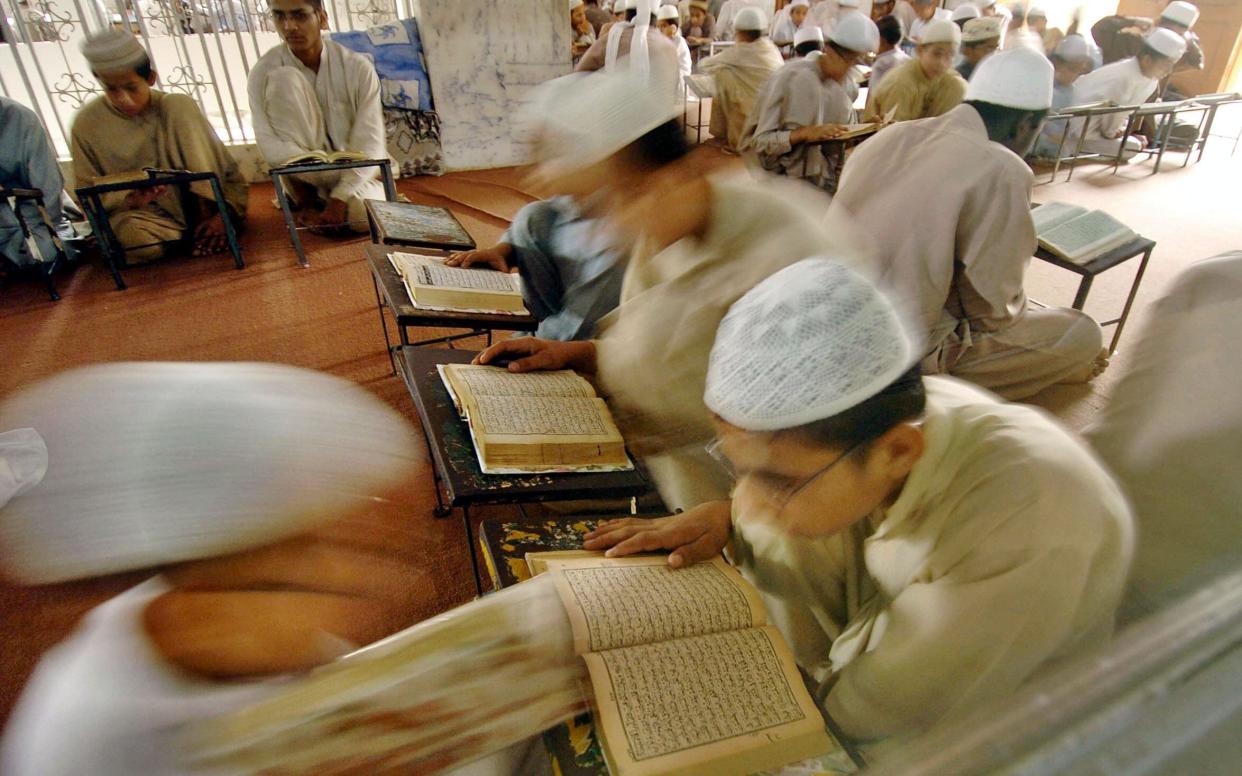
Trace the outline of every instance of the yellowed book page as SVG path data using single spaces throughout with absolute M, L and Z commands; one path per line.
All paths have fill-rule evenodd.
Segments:
M 554 437 L 557 443 L 585 442 L 590 443 L 618 442 L 622 438 L 604 402 L 597 398 L 569 397 L 536 397 L 524 396 L 500 397 L 476 395 L 465 403 L 468 417 L 474 429 L 490 443 L 534 443 L 545 437 Z
M 580 654 L 711 633 L 745 629 L 767 622 L 759 593 L 721 557 L 683 569 L 671 569 L 665 557 L 600 558 L 548 562 L 573 629 L 575 650 Z
M 659 774 L 737 776 L 827 753 L 838 746 L 826 732 L 822 716 L 803 684 L 792 656 L 776 629 L 765 627 L 704 635 L 584 655 L 591 679 L 596 718 L 611 772 L 617 776 L 655 776 Z
M 579 550 L 563 550 L 563 551 L 529 552 L 525 554 L 525 561 L 532 577 L 542 574 L 549 570 L 549 561 L 560 561 L 596 558 L 603 558 L 603 553 L 599 551 Z
M 458 397 L 487 395 L 503 397 L 524 396 L 557 396 L 591 398 L 596 396 L 594 389 L 588 381 L 570 370 L 563 370 L 544 372 L 512 373 L 503 368 L 490 366 L 466 364 L 448 364 L 442 370 L 451 392 Z

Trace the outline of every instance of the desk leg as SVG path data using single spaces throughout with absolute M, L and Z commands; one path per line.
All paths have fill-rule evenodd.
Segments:
M 475 543 L 473 523 L 468 506 L 463 505 L 462 508 L 463 519 L 467 542 L 467 547 L 471 563 L 472 577 L 476 590 L 476 594 L 481 597 L 483 594 L 483 590 L 478 565 L 477 553 Z
M 1140 284 L 1154 248 L 1154 246 L 1145 251 L 1137 272 L 1125 305 L 1116 327 L 1109 349 L 1110 355 L 1114 353 L 1129 315 Z
M 1085 137 L 1089 124 L 1089 119 L 1084 116 L 1082 127 L 1075 150 L 1074 156 L 1071 158 L 1069 171 L 1067 177 L 1067 182 L 1071 181 L 1075 169 L 1078 161 L 1082 153 L 1083 146 L 1085 142 Z
M 381 168 L 383 183 L 387 200 L 391 202 L 397 201 L 397 194 L 391 169 L 391 163 L 387 161 L 381 162 Z
M 213 194 L 216 200 L 217 208 L 225 227 L 227 241 L 235 263 L 235 268 L 239 270 L 245 267 L 232 216 L 226 203 L 218 177 L 213 177 L 210 182 L 213 190 Z
M 1191 156 L 1196 150 L 1196 144 L 1199 144 L 1200 152 L 1200 158 L 1202 154 L 1202 144 L 1206 137 L 1205 131 L 1205 126 L 1209 124 L 1209 116 L 1214 113 L 1215 105 L 1202 111 L 1197 129 L 1196 140 L 1186 149 L 1182 166 L 1183 170 L 1188 164 Z
M 1121 161 L 1125 153 L 1126 146 L 1126 142 L 1129 137 L 1134 125 L 1134 114 L 1131 114 L 1127 120 L 1126 127 L 1119 141 L 1119 148 L 1115 159 L 1113 173 L 1115 175 L 1119 169 Z
M 373 287 L 375 292 L 377 303 L 377 308 L 384 336 L 386 353 L 389 357 L 393 375 L 397 375 L 397 370 L 384 311 L 384 304 L 378 281 L 373 274 Z
M 1170 114 L 1167 118 L 1162 129 L 1156 161 L 1152 173 L 1153 175 L 1158 173 L 1162 162 L 1163 156 L 1167 148 L 1174 122 L 1175 114 Z
M 280 175 L 271 175 L 276 195 L 283 214 L 292 245 L 298 258 L 298 265 L 306 269 L 310 266 L 303 247 L 298 231 Z
M 120 259 L 117 253 L 122 250 L 113 233 L 106 213 L 103 208 L 99 194 L 88 195 L 88 202 L 83 204 L 89 221 L 96 236 L 96 241 L 102 252 L 104 260 L 118 290 L 126 290 L 127 286 L 120 273 Z
M 1210 134 L 1219 105 L 1214 103 L 1209 110 L 1206 118 L 1205 127 L 1200 130 L 1199 141 L 1198 155 L 1196 159 L 1196 163 L 1201 162 L 1205 149 L 1207 140 Z
M 1092 275 L 1084 275 L 1081 281 L 1072 305 L 1073 309 L 1082 311 L 1094 279 Z

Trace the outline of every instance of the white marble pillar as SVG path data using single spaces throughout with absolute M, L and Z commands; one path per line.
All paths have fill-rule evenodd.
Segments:
M 484 169 L 525 163 L 526 148 L 512 119 L 531 87 L 571 72 L 571 42 L 567 0 L 420 0 L 417 15 L 435 107 L 441 119 L 443 152 L 448 170 Z

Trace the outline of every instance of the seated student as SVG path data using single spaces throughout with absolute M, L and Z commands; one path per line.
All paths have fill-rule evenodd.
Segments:
M 596 39 L 596 34 L 594 28 L 586 16 L 584 0 L 570 0 L 569 10 L 570 14 L 570 26 L 573 39 L 571 43 L 571 53 L 575 62 L 589 49 Z
M 408 521 L 408 475 L 422 455 L 413 431 L 401 416 L 363 389 L 327 375 L 271 364 L 141 364 L 104 364 L 55 377 L 8 399 L 0 410 L 0 428 L 25 428 L 41 461 L 25 470 L 16 498 L 0 484 L 0 560 L 11 577 L 31 585 L 149 569 L 153 576 L 90 612 L 67 640 L 45 654 L 14 710 L 0 750 L 0 770 L 8 776 L 115 776 L 201 772 L 185 763 L 180 727 L 262 700 L 287 679 L 408 626 L 429 582 L 391 542 Z M 515 763 L 493 773 L 528 773 Z
M 863 14 L 852 14 L 833 27 L 826 50 L 819 57 L 788 62 L 765 83 L 759 93 L 743 134 L 743 150 L 754 153 L 763 169 L 776 174 L 800 178 L 831 193 L 835 191 L 842 161 L 839 148 L 830 156 L 818 142 L 834 138 L 844 130 L 844 125 L 854 123 L 855 113 L 844 84 L 852 68 L 878 46 L 879 34 L 875 24 Z
M 951 67 L 961 39 L 961 30 L 950 20 L 938 20 L 924 28 L 913 59 L 889 71 L 880 86 L 869 91 L 866 109 L 867 120 L 872 121 L 885 117 L 892 111 L 894 120 L 901 121 L 940 116 L 960 104 L 966 91 L 966 81 Z
M 1049 56 L 1054 68 L 1054 80 L 1051 112 L 1056 113 L 1064 109 L 1085 102 L 1078 97 L 1075 84 L 1081 76 L 1091 71 L 1094 63 L 1090 44 L 1081 35 L 1073 34 L 1064 37 Z M 1034 158 L 1055 159 L 1058 153 L 1072 153 L 1082 126 L 1081 120 L 1075 121 L 1059 120 L 1046 122 L 1032 154 Z
M 685 83 L 685 78 L 692 73 L 693 63 L 690 50 L 685 39 L 681 34 L 678 9 L 674 6 L 662 5 L 657 13 L 657 27 L 677 48 L 679 67 L 678 93 L 684 95 Z
M 872 65 L 868 90 L 876 90 L 887 74 L 897 67 L 910 60 L 910 56 L 898 47 L 904 37 L 904 33 L 900 20 L 893 15 L 883 17 L 876 22 L 880 40 L 877 55 Z
M 691 50 L 697 53 L 702 48 L 709 45 L 714 38 L 715 30 L 715 20 L 709 12 L 707 0 L 690 0 L 688 18 L 682 26 L 682 36 Z
M 63 240 L 73 236 L 73 231 L 62 209 L 64 180 L 50 141 L 37 115 L 28 108 L 9 98 L 0 96 L 0 186 L 7 188 L 35 188 L 43 193 L 42 206 L 56 235 Z M 23 220 L 33 232 L 35 251 L 27 243 L 15 213 L 8 207 L 0 207 L 0 256 L 20 266 L 51 261 L 58 255 L 52 237 L 43 226 L 43 218 L 36 202 L 24 201 L 19 206 Z
M 629 0 L 624 5 L 625 21 L 615 23 L 607 28 L 575 66 L 576 72 L 607 71 L 630 68 L 645 70 L 659 92 L 666 94 L 670 102 L 682 106 L 680 89 L 682 85 L 677 47 L 658 29 L 655 17 L 655 0 Z M 639 18 L 641 6 L 643 17 Z
M 736 44 L 710 57 L 700 60 L 698 67 L 701 73 L 711 75 L 715 83 L 715 96 L 712 102 L 710 130 L 713 137 L 724 139 L 729 149 L 740 149 L 744 128 L 751 113 L 758 93 L 764 84 L 784 63 L 779 51 L 764 32 L 767 26 L 763 13 L 755 8 L 744 8 L 734 21 Z
M 1102 67 L 1080 78 L 1076 84 L 1076 95 L 1080 103 L 1089 103 L 1107 101 L 1123 106 L 1143 103 L 1154 94 L 1161 79 L 1169 75 L 1185 50 L 1185 38 L 1168 29 L 1157 28 L 1148 35 L 1142 49 L 1136 57 L 1124 59 Z M 1123 136 L 1128 116 L 1119 113 L 1094 118 L 1088 122 L 1082 146 L 1084 151 L 1116 157 L 1120 149 L 1123 161 L 1128 161 L 1146 146 L 1146 138 L 1137 135 Z
M 819 27 L 807 25 L 797 31 L 794 38 L 794 57 L 801 59 L 813 54 L 817 56 L 823 51 L 825 42 L 823 34 Z
M 961 60 L 954 68 L 965 80 L 969 81 L 977 65 L 986 57 L 998 50 L 1001 38 L 1000 20 L 995 17 L 971 19 L 964 25 L 962 35 Z
M 1122 625 L 1154 613 L 1242 566 L 1242 479 L 1236 476 L 1238 461 L 1242 458 L 1242 402 L 1238 402 L 1238 362 L 1221 354 L 1237 352 L 1242 301 L 1242 251 L 1233 251 L 1192 264 L 1174 279 L 1163 296 L 1153 304 L 1145 327 L 1127 354 L 1128 366 L 1095 422 L 1085 431 L 1087 438 L 1120 481 L 1134 509 L 1139 532 L 1134 563 L 1119 618 Z
M 587 82 L 552 83 L 566 91 L 552 102 L 561 108 L 544 129 L 544 143 L 560 155 L 546 164 L 548 191 L 577 196 L 588 216 L 604 218 L 615 235 L 635 247 L 628 258 L 619 307 L 602 322 L 595 339 L 585 342 L 557 342 L 534 338 L 508 339 L 483 352 L 475 361 L 510 360 L 509 371 L 572 368 L 593 378 L 608 402 L 631 451 L 642 458 L 667 506 L 679 509 L 726 496 L 731 484 L 702 449 L 713 433 L 701 396 L 708 355 L 720 319 L 732 303 L 758 281 L 828 245 L 843 247 L 853 232 L 851 225 L 825 216 L 827 202 L 812 189 L 766 176 L 760 181 L 735 162 L 716 170 L 690 155 L 675 109 L 657 100 L 640 80 L 627 73 L 620 76 L 591 76 Z M 624 108 L 605 116 L 598 108 L 601 101 Z
M 994 17 L 1002 15 L 1003 7 L 999 6 L 997 0 L 976 0 L 975 3 L 979 8 L 981 17 Z
M 283 42 L 264 54 L 255 64 L 248 77 L 248 96 L 258 149 L 268 166 L 279 166 L 294 157 L 314 151 L 352 151 L 374 159 L 388 158 L 381 106 L 379 81 L 373 65 L 364 57 L 323 36 L 328 20 L 321 0 L 271 0 L 271 18 Z M 364 200 L 385 198 L 377 167 L 366 167 L 285 177 L 300 225 L 315 226 L 326 232 L 367 230 Z
M 908 37 L 912 44 L 917 45 L 923 42 L 929 26 L 940 20 L 951 21 L 951 12 L 939 7 L 937 0 L 913 0 L 914 19 L 906 27 Z
M 712 450 L 736 480 L 732 496 L 667 518 L 610 521 L 587 536 L 586 547 L 621 557 L 639 551 L 673 550 L 668 563 L 676 569 L 723 552 L 763 594 L 770 621 L 783 633 L 823 709 L 848 737 L 863 742 L 907 738 L 1013 692 L 1059 661 L 1108 641 L 1133 546 L 1133 523 L 1120 488 L 1084 444 L 1037 409 L 1011 404 L 952 378 L 918 376 L 916 339 L 904 330 L 897 309 L 869 282 L 837 260 L 811 257 L 758 284 L 729 309 L 712 347 L 705 396 L 717 432 Z
M 1091 29 L 1092 37 L 1101 50 L 1104 64 L 1111 64 L 1117 61 L 1137 56 L 1144 46 L 1147 35 L 1154 29 L 1161 28 L 1169 30 L 1186 38 L 1186 49 L 1173 70 L 1204 69 L 1204 58 L 1199 37 L 1192 29 L 1199 17 L 1198 7 L 1183 0 L 1175 0 L 1166 5 L 1159 18 L 1154 21 L 1146 18 L 1115 15 L 1102 18 Z
M 1051 104 L 1053 67 L 1042 54 L 1023 48 L 995 54 L 979 65 L 963 104 L 937 119 L 893 125 L 859 147 L 848 163 L 832 206 L 855 218 L 872 240 L 877 274 L 898 303 L 917 311 L 926 338 L 923 367 L 928 374 L 951 374 L 989 388 L 1007 399 L 1024 399 L 1055 383 L 1088 381 L 1108 364 L 1100 325 L 1075 309 L 1028 307 L 1023 278 L 1037 241 L 1030 211 L 1034 173 L 1021 158 L 1032 146 Z
M 572 197 L 560 196 L 527 205 L 520 210 L 497 244 L 488 248 L 454 254 L 445 263 L 465 267 L 484 265 L 503 272 L 520 272 L 526 305 L 539 322 L 536 336 L 552 340 L 578 340 L 590 338 L 601 318 L 613 310 L 619 302 L 622 277 L 624 269 L 622 252 L 610 242 L 601 222 L 583 215 L 579 204 Z
M 146 167 L 217 173 L 231 218 L 238 227 L 246 211 L 249 190 L 236 164 L 192 97 L 152 89 L 157 77 L 147 54 L 132 33 L 110 28 L 87 38 L 82 45 L 83 54 L 105 92 L 85 103 L 75 116 L 69 133 L 75 187 L 91 186 L 110 175 L 140 173 Z M 208 181 L 192 184 L 188 201 L 164 187 L 109 194 L 101 198 L 115 237 L 126 250 L 129 263 L 143 263 L 163 256 L 172 242 L 191 238 L 195 256 L 226 251 L 225 225 Z
M 733 41 L 736 30 L 734 24 L 737 14 L 747 7 L 755 7 L 762 10 L 766 4 L 769 13 L 773 5 L 763 0 L 727 0 L 720 6 L 719 13 L 715 14 L 715 40 L 722 41 Z
M 809 8 L 809 0 L 793 0 L 773 21 L 770 32 L 771 39 L 785 57 L 792 56 L 794 41 L 797 32 L 805 24 Z

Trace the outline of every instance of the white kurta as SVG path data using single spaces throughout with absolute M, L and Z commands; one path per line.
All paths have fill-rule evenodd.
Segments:
M 1025 270 L 1037 246 L 1030 210 L 1033 174 L 1025 162 L 1010 150 L 989 140 L 984 123 L 973 107 L 962 104 L 940 117 L 895 124 L 861 145 L 846 164 L 833 205 L 858 220 L 859 227 L 872 236 L 878 277 L 926 335 L 924 370 L 929 373 L 949 373 L 980 384 L 1010 399 L 1025 398 L 1054 383 L 1088 379 L 1103 344 L 1099 325 L 1083 313 L 1067 308 L 1028 308 L 1024 285 Z
M 1122 492 L 1085 446 L 1037 409 L 1001 403 L 989 394 L 951 378 L 927 378 L 926 448 L 893 504 L 837 536 L 820 539 L 795 539 L 734 514 L 733 554 L 742 572 L 764 592 L 769 613 L 790 643 L 799 664 L 819 683 L 821 704 L 848 735 L 866 740 L 909 735 L 1011 693 L 1055 663 L 1108 639 L 1134 544 L 1131 520 Z
M 347 150 L 363 154 L 369 158 L 387 158 L 386 138 L 381 106 L 379 81 L 372 64 L 364 57 L 325 37 L 318 74 L 308 68 L 283 43 L 265 53 L 254 65 L 248 78 L 248 95 L 257 145 L 262 156 L 269 165 L 277 165 L 292 157 L 314 150 Z M 331 174 L 315 181 L 329 196 L 346 202 L 364 196 L 381 196 L 376 168 L 358 168 Z M 303 96 L 314 95 L 313 103 Z
M 923 31 L 934 21 L 942 19 L 947 20 L 951 19 L 951 12 L 941 8 L 936 10 L 931 18 L 925 21 L 916 17 L 912 20 L 907 28 L 907 37 L 916 42 L 920 41 Z
M 1238 402 L 1239 366 L 1236 357 L 1241 339 L 1237 325 L 1242 318 L 1242 251 L 1236 251 L 1194 264 L 1178 276 L 1164 296 L 1154 304 L 1147 324 L 1128 353 L 1129 371 L 1119 380 L 1102 414 L 1086 435 L 1119 479 L 1133 503 L 1139 531 L 1135 562 L 1121 614 L 1122 624 L 1155 612 L 1220 575 L 1242 567 L 1242 479 L 1238 475 L 1242 452 L 1242 402 Z
M 1102 67 L 1079 78 L 1075 83 L 1076 100 L 1081 104 L 1108 101 L 1118 105 L 1137 105 L 1146 101 L 1156 89 L 1158 81 L 1142 74 L 1137 58 L 1127 58 Z M 1123 112 L 1090 119 L 1086 128 L 1083 145 L 1084 149 L 1098 153 L 1115 154 L 1124 139 L 1115 136 L 1124 130 L 1127 117 Z M 1136 143 L 1128 143 L 1129 156 L 1139 149 Z
M 850 99 L 842 83 L 825 76 L 816 58 L 789 61 L 768 80 L 760 91 L 742 134 L 742 150 L 755 153 L 760 164 L 766 171 L 801 178 L 821 188 L 836 189 L 836 170 L 833 160 L 826 157 L 822 145 L 816 144 L 793 145 L 790 140 L 791 132 L 800 127 L 827 124 L 848 124 L 854 121 L 854 113 Z
M 732 480 L 703 449 L 715 433 L 703 399 L 708 358 L 720 320 L 736 300 L 761 280 L 803 258 L 824 254 L 846 257 L 856 255 L 852 226 L 834 219 L 825 223 L 826 199 L 802 185 L 765 176 L 758 181 L 742 170 L 710 177 L 712 196 L 710 222 L 702 238 L 686 237 L 659 251 L 639 243 L 629 262 L 623 282 L 621 305 L 601 322 L 597 343 L 598 381 L 631 449 L 644 459 L 666 505 L 673 510 L 728 497 Z

